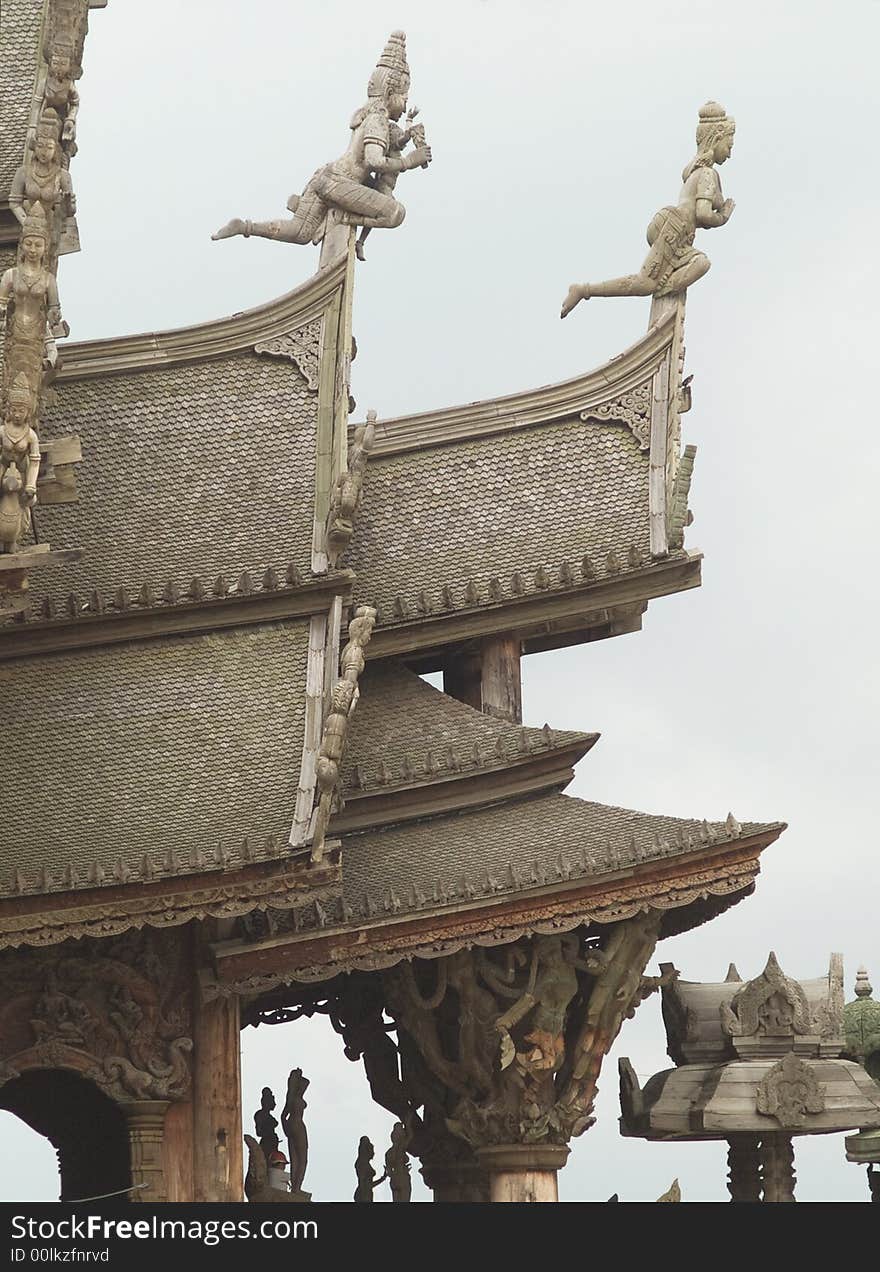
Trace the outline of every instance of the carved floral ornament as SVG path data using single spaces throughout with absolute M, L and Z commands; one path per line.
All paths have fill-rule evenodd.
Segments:
M 179 968 L 186 965 L 182 934 L 160 934 L 145 930 L 111 942 L 71 943 L 58 950 L 4 955 L 3 963 L 4 1002 L 0 1008 L 0 1082 L 8 1081 L 31 1069 L 60 1068 L 81 1074 L 115 1101 L 184 1099 L 190 1090 L 191 1017 L 188 994 L 180 982 Z
M 319 387 L 320 353 L 323 329 L 323 318 L 319 317 L 288 331 L 255 344 L 253 349 L 256 353 L 292 361 L 304 378 L 310 391 L 317 392 Z
M 597 406 L 580 411 L 580 419 L 586 422 L 592 421 L 600 423 L 613 422 L 621 422 L 629 428 L 639 445 L 639 449 L 644 452 L 650 449 L 652 385 L 649 381 L 630 390 L 611 402 L 604 402 Z

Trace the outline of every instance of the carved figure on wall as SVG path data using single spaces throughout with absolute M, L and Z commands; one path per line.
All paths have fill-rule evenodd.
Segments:
M 697 228 L 714 228 L 726 224 L 734 209 L 734 200 L 723 198 L 720 177 L 716 169 L 731 156 L 736 123 L 717 102 L 709 101 L 701 108 L 696 133 L 697 153 L 683 171 L 683 182 L 677 205 L 664 207 L 652 219 L 646 232 L 650 250 L 638 273 L 596 283 L 571 285 L 562 306 L 560 317 L 565 318 L 580 301 L 594 297 L 663 295 L 684 291 L 708 271 L 711 263 L 704 253 L 693 245 Z
M 364 649 L 371 639 L 377 611 L 370 606 L 359 606 L 349 626 L 349 639 L 340 655 L 341 676 L 335 683 L 331 692 L 330 708 L 325 723 L 316 765 L 317 803 L 312 832 L 312 860 L 321 861 L 327 827 L 332 813 L 334 796 L 339 782 L 339 766 L 344 750 L 349 718 L 356 706 L 358 695 L 357 683 L 365 665 Z
M 43 102 L 45 106 L 53 108 L 63 118 L 62 141 L 68 144 L 69 152 L 75 154 L 76 123 L 80 99 L 74 83 L 80 70 L 75 65 L 75 51 L 73 43 L 64 38 L 57 38 L 52 43 L 48 53 L 48 72 L 45 84 Z
M 288 1078 L 287 1093 L 285 1104 L 281 1114 L 281 1122 L 282 1130 L 287 1139 L 290 1175 L 290 1188 L 293 1193 L 301 1190 L 307 1167 L 308 1155 L 308 1140 L 304 1117 L 306 1102 L 304 1096 L 310 1081 L 304 1077 L 301 1068 L 291 1070 Z
M 0 431 L 0 552 L 13 552 L 29 527 L 30 509 L 36 501 L 36 485 L 40 463 L 40 450 L 38 436 L 32 425 L 35 412 L 35 398 L 26 375 L 20 372 L 14 379 L 6 397 L 6 407 Z
M 331 216 L 341 224 L 373 228 L 395 228 L 403 222 L 405 210 L 384 183 L 401 172 L 429 165 L 432 155 L 428 145 L 417 145 L 404 156 L 394 151 L 391 129 L 405 112 L 410 82 L 403 31 L 394 31 L 390 37 L 368 84 L 368 101 L 351 118 L 351 139 L 343 156 L 317 170 L 300 195 L 292 195 L 287 204 L 294 217 L 289 219 L 258 222 L 234 218 L 212 236 L 215 240 L 236 236 L 256 236 L 300 244 L 321 242 Z
M 48 217 L 57 208 L 62 208 L 65 217 L 75 213 L 75 200 L 69 171 L 62 165 L 59 141 L 61 122 L 56 112 L 49 109 L 43 112 L 38 125 L 29 162 L 21 165 L 15 174 L 9 193 L 9 207 L 20 223 L 24 223 L 27 214 L 37 202 L 41 203 Z
M 274 1095 L 270 1088 L 264 1087 L 261 1094 L 261 1105 L 254 1115 L 254 1121 L 255 1131 L 267 1162 L 271 1153 L 278 1150 L 279 1140 L 277 1133 L 278 1119 L 274 1117 L 272 1110 L 277 1106 Z
M 354 522 L 362 498 L 363 484 L 368 458 L 374 444 L 376 411 L 367 411 L 367 423 L 356 427 L 346 470 L 340 474 L 332 490 L 327 520 L 327 545 L 329 562 L 334 568 L 352 537 Z
M 355 1163 L 355 1170 L 358 1182 L 354 1196 L 354 1202 L 373 1202 L 373 1191 L 386 1180 L 386 1174 L 382 1175 L 379 1179 L 375 1179 L 375 1171 L 372 1164 L 375 1151 L 373 1144 L 367 1136 L 362 1136 L 359 1141 L 358 1151 Z
M 783 1059 L 772 1067 L 756 1090 L 756 1108 L 759 1113 L 775 1119 L 785 1129 L 802 1127 L 808 1115 L 824 1112 L 825 1107 L 825 1086 L 818 1083 L 812 1068 L 790 1051 Z
M 391 1131 L 391 1145 L 385 1154 L 385 1176 L 390 1182 L 393 1202 L 410 1202 L 412 1187 L 408 1149 L 413 1138 L 403 1122 L 396 1122 Z
M 8 374 L 23 371 L 33 376 L 39 374 L 44 362 L 53 365 L 57 358 L 53 337 L 67 335 L 69 329 L 62 320 L 56 280 L 46 266 L 50 242 L 49 225 L 41 203 L 36 203 L 23 221 L 16 265 L 5 271 L 0 279 L 0 324 L 5 320 L 7 331 L 5 353 Z
M 173 1100 L 185 1098 L 191 1087 L 188 989 L 182 981 L 181 935 L 143 932 L 113 941 L 82 942 L 71 948 L 8 953 L 0 960 L 5 992 L 0 1008 L 0 1056 L 8 1073 L 60 1067 L 91 1080 L 109 1097 L 123 1104 L 132 1100 Z

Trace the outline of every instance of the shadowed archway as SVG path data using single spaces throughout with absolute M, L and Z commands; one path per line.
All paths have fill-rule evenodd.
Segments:
M 61 1070 L 33 1070 L 9 1081 L 0 1089 L 0 1107 L 14 1114 L 39 1134 L 47 1138 L 57 1151 L 60 1175 L 60 1201 L 67 1201 L 119 1192 L 131 1186 L 129 1143 L 125 1118 L 120 1107 L 88 1080 L 76 1074 Z M 129 1197 L 125 1194 L 115 1200 L 124 1201 Z

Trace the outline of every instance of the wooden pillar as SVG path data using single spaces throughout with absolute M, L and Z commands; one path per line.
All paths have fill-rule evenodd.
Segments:
M 728 1188 L 731 1202 L 759 1202 L 761 1198 L 761 1184 L 759 1140 L 757 1135 L 746 1133 L 738 1133 L 728 1136 L 728 1165 L 729 1169 Z
M 775 1132 L 761 1137 L 760 1145 L 763 1185 L 763 1202 L 795 1202 L 794 1192 L 796 1179 L 793 1166 L 794 1156 L 791 1136 L 781 1132 Z
M 191 1100 L 172 1103 L 165 1116 L 163 1145 L 166 1189 L 168 1202 L 192 1202 L 194 1194 L 193 1129 L 193 1105 Z
M 193 1063 L 193 1130 L 194 1198 L 196 1202 L 242 1201 L 243 1161 L 240 1074 L 240 1015 L 238 998 L 233 996 L 206 1003 L 197 999 L 195 1009 Z
M 489 1172 L 490 1202 L 558 1202 L 558 1172 L 565 1163 L 569 1154 L 568 1146 L 516 1144 L 477 1149 L 478 1161 Z
M 444 692 L 449 696 L 478 710 L 482 710 L 481 669 L 481 661 L 477 654 L 453 656 L 448 666 L 444 668 L 443 681 Z
M 161 1203 L 169 1200 L 164 1165 L 163 1141 L 165 1116 L 169 1106 L 169 1101 L 139 1101 L 123 1106 L 128 1128 L 130 1151 L 132 1192 L 131 1199 L 138 1202 Z
M 481 644 L 479 652 L 453 657 L 444 671 L 444 693 L 486 714 L 517 723 L 522 723 L 521 663 L 521 641 L 506 634 L 485 639 Z
M 503 635 L 486 639 L 481 646 L 481 709 L 485 714 L 517 723 L 522 723 L 521 661 L 521 643 L 518 638 Z

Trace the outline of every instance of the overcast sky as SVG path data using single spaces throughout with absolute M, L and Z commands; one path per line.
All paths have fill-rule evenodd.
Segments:
M 276 2 L 272 0 L 115 0 L 91 16 L 74 165 L 83 253 L 62 260 L 62 307 L 76 340 L 196 323 L 262 302 L 305 280 L 315 269 L 318 249 L 241 239 L 212 243 L 209 234 L 231 216 L 283 216 L 287 197 L 347 145 L 348 123 L 390 29 L 406 28 L 413 89 L 435 158 L 429 170 L 403 174 L 396 189 L 408 213 L 401 229 L 373 232 L 356 282 L 354 396 L 385 416 L 494 396 L 578 375 L 619 352 L 645 331 L 648 300 L 591 300 L 561 324 L 558 311 L 569 282 L 607 278 L 639 268 L 648 219 L 677 195 L 701 103 L 713 96 L 737 117 L 736 149 L 721 178 L 737 206 L 729 226 L 701 235 L 713 269 L 688 295 L 687 371 L 696 377 L 684 440 L 698 445 L 687 547 L 705 552 L 703 588 L 652 603 L 642 633 L 523 660 L 525 723 L 601 731 L 601 741 L 580 765 L 570 793 L 661 814 L 787 821 L 790 828 L 766 855 L 756 894 L 707 926 L 658 947 L 690 979 L 722 979 L 732 958 L 751 977 L 774 948 L 786 972 L 810 978 L 826 972 L 831 949 L 844 952 L 848 999 L 859 961 L 880 974 L 877 928 L 878 610 L 876 595 L 878 444 L 875 362 L 877 274 L 876 58 L 880 5 L 848 0 L 845 21 L 831 4 L 623 0 L 616 5 L 502 0 Z M 320 1201 L 352 1196 L 357 1138 L 371 1134 L 381 1161 L 392 1119 L 371 1104 L 365 1080 L 323 1020 L 243 1033 L 245 1130 L 267 1082 L 282 1099 L 288 1068 L 299 1064 L 311 1078 L 308 1118 L 311 1159 L 306 1185 Z M 654 1199 L 678 1175 L 685 1200 L 726 1200 L 723 1145 L 651 1145 L 618 1137 L 616 1056 L 629 1055 L 644 1078 L 669 1064 L 657 997 L 628 1022 L 601 1076 L 597 1125 L 577 1141 L 560 1185 L 563 1200 Z M 863 1169 L 845 1163 L 842 1135 L 796 1141 L 800 1199 L 868 1199 Z M 0 1196 L 57 1197 L 54 1155 L 48 1144 L 4 1113 Z

